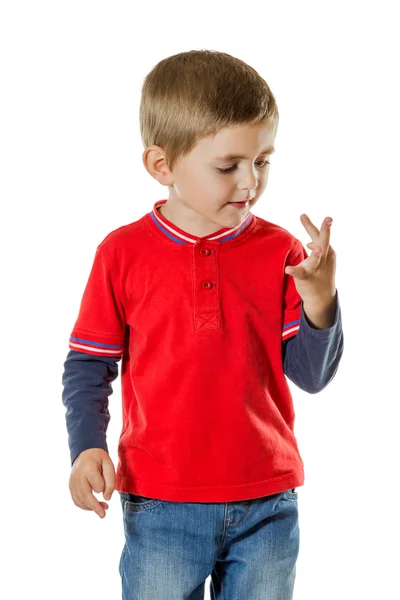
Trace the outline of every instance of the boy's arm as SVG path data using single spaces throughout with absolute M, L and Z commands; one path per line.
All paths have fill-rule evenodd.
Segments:
M 296 335 L 284 341 L 282 345 L 283 362 L 285 375 L 302 390 L 314 394 L 322 391 L 335 376 L 344 349 L 344 338 L 342 328 L 342 322 L 338 291 L 336 291 L 336 303 L 335 318 L 332 326 L 325 329 L 315 329 L 307 321 L 303 308 L 303 302 L 301 302 L 301 308 L 300 325 Z
M 77 456 L 86 449 L 93 448 L 101 448 L 108 452 L 106 440 L 106 431 L 111 417 L 108 408 L 108 398 L 113 392 L 111 384 L 118 376 L 118 366 L 117 362 L 122 357 L 106 357 L 70 350 L 67 355 L 62 376 L 62 383 L 64 387 L 62 394 L 62 401 L 67 410 L 65 415 L 68 434 L 68 440 L 72 466 Z
M 106 440 L 106 432 L 110 417 L 108 409 L 108 397 L 113 391 L 111 385 L 118 375 L 118 362 L 123 356 L 126 327 L 123 290 L 121 286 L 121 268 L 118 260 L 103 241 L 97 248 L 87 283 L 81 301 L 78 315 L 69 338 L 69 352 L 65 361 L 62 382 L 64 386 L 62 397 L 63 403 L 67 410 L 65 417 L 67 426 L 72 465 L 79 453 L 90 448 L 100 448 L 108 452 Z

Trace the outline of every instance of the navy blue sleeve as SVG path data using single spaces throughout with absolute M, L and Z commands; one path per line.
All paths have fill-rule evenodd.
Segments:
M 86 353 L 70 350 L 67 355 L 62 376 L 62 383 L 64 387 L 62 394 L 62 401 L 67 410 L 65 415 L 70 453 L 72 466 L 78 454 L 89 448 L 101 448 L 108 452 L 106 440 L 106 432 L 110 418 L 110 414 L 108 410 L 108 398 L 113 392 L 111 384 L 118 376 L 118 366 L 117 361 L 122 358 L 96 356 Z
M 284 371 L 285 375 L 296 385 L 301 389 L 311 394 L 315 394 L 323 390 L 334 377 L 337 371 L 341 357 L 343 353 L 344 341 L 341 312 L 338 293 L 336 289 L 336 303 L 335 320 L 331 327 L 324 329 L 316 329 L 310 326 L 305 316 L 303 308 L 303 302 L 301 302 L 301 309 L 300 326 L 296 335 L 284 341 L 282 346 Z

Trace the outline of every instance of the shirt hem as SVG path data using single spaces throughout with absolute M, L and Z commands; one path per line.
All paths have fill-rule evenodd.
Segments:
M 290 474 L 272 479 L 239 485 L 211 487 L 198 487 L 186 488 L 169 486 L 155 482 L 144 481 L 131 476 L 116 476 L 116 483 L 115 487 L 116 491 L 138 495 L 160 500 L 184 502 L 227 502 L 240 501 L 272 495 L 304 485 L 304 471 L 299 469 Z

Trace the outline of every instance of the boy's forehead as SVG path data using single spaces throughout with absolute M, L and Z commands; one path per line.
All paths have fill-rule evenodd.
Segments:
M 274 144 L 276 132 L 274 126 L 265 125 L 237 126 L 230 128 L 224 128 L 220 130 L 213 136 L 209 136 L 200 140 L 196 146 L 200 152 L 203 152 L 217 160 L 223 159 L 224 160 L 235 158 L 247 158 L 247 154 L 251 155 L 255 151 L 260 154 L 271 154 L 275 151 Z

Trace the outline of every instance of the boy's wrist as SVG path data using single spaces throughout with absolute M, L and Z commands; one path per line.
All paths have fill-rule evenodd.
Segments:
M 330 296 L 326 298 L 317 300 L 313 299 L 309 301 L 303 301 L 303 310 L 308 324 L 315 329 L 326 329 L 332 326 L 335 320 L 336 308 L 336 299 L 337 291 L 335 288 L 335 292 Z

